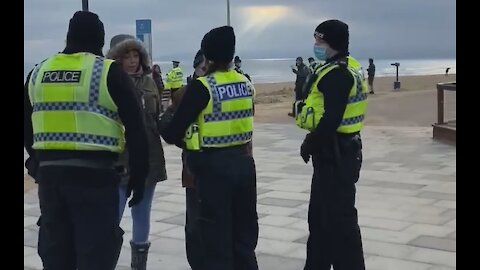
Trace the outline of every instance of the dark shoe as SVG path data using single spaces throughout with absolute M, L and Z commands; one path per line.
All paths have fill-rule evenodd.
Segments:
M 293 117 L 295 117 L 293 113 L 291 111 L 290 113 L 289 111 L 288 116 Z
M 131 269 L 134 270 L 146 270 L 147 259 L 148 255 L 148 251 L 150 246 L 150 242 L 149 242 L 142 244 L 136 244 L 131 241 L 130 243 L 132 252 L 131 255 Z
M 370 91 L 369 94 L 375 94 L 374 91 Z

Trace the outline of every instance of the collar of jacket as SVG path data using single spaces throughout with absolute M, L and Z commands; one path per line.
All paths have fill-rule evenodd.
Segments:
M 333 62 L 341 58 L 343 58 L 349 56 L 349 53 L 348 52 L 344 53 L 342 52 L 340 52 L 338 53 L 332 57 L 326 60 L 326 64 L 327 63 Z

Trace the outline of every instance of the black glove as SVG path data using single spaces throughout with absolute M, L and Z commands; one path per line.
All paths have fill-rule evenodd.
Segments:
M 171 106 L 167 108 L 164 113 L 160 115 L 157 123 L 159 134 L 163 134 L 163 133 L 166 129 L 172 120 L 174 115 L 174 108 Z
M 131 198 L 128 203 L 128 206 L 131 207 L 139 203 L 140 203 L 143 198 L 145 185 L 145 180 L 141 178 L 141 181 L 135 180 L 140 178 L 133 178 L 131 177 L 128 183 L 127 190 L 127 198 L 129 198 L 133 190 L 133 194 Z
M 300 150 L 300 154 L 302 158 L 306 164 L 309 162 L 310 158 L 310 154 L 308 150 L 308 146 L 306 142 L 304 141 L 301 146 Z
M 302 158 L 306 164 L 308 163 L 312 154 L 312 142 L 311 144 L 310 134 L 308 134 L 305 138 L 301 146 L 300 150 L 300 154 Z
M 29 156 L 25 162 L 25 167 L 27 170 L 28 175 L 35 179 L 36 174 L 37 174 L 39 163 L 35 158 L 30 157 Z

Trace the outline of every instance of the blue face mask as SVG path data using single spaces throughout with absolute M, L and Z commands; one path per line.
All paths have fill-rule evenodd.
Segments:
M 314 46 L 314 55 L 318 60 L 322 61 L 326 61 L 327 59 L 326 49 L 322 47 L 315 45 Z

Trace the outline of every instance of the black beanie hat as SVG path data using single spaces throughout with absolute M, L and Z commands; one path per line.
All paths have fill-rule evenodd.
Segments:
M 206 59 L 216 62 L 226 63 L 230 63 L 233 58 L 235 50 L 235 36 L 233 28 L 229 26 L 223 26 L 210 30 L 203 38 L 201 44 L 201 48 L 205 55 Z
M 193 63 L 193 68 L 195 68 L 199 66 L 204 60 L 204 54 L 202 50 L 201 49 L 196 53 Z
M 91 48 L 101 49 L 104 45 L 105 35 L 104 26 L 97 14 L 87 11 L 77 11 L 70 20 L 69 26 L 67 34 L 67 44 L 82 45 Z
M 318 25 L 315 30 L 316 34 L 328 44 L 331 48 L 336 50 L 340 52 L 348 52 L 349 42 L 349 32 L 348 25 L 341 21 L 337 20 L 327 20 Z

